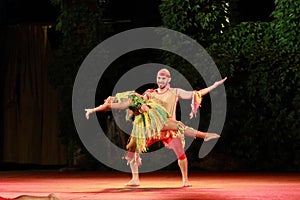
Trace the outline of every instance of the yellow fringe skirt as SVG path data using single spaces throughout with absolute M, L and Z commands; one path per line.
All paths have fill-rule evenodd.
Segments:
M 146 103 L 149 108 L 150 109 L 146 112 L 141 113 L 135 116 L 133 123 L 133 127 L 131 135 L 136 144 L 136 152 L 140 153 L 142 152 L 146 152 L 146 140 L 147 138 L 151 138 L 157 136 L 166 123 L 169 116 L 168 112 L 159 104 L 153 101 L 150 100 Z

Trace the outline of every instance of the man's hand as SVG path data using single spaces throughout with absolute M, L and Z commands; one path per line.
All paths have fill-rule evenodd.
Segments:
M 226 81 L 227 77 L 225 77 L 225 78 L 221 80 L 214 83 L 214 86 L 217 87 L 220 85 L 221 85 Z

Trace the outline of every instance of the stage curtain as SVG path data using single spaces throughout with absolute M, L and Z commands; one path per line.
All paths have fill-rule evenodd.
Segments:
M 2 140 L 2 162 L 8 162 L 26 164 L 57 165 L 64 165 L 66 162 L 66 148 L 60 143 L 59 136 L 59 126 L 57 113 L 60 105 L 57 91 L 52 88 L 47 79 L 47 68 L 53 59 L 50 44 L 47 36 L 49 25 L 35 25 L 25 24 L 23 25 L 15 25 L 1 30 L 1 46 L 3 50 L 3 55 L 1 74 L 3 90 L 2 99 L 3 109 Z

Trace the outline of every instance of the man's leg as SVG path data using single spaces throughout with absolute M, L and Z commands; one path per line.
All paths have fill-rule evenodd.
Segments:
M 185 187 L 189 187 L 193 186 L 189 183 L 188 176 L 188 162 L 187 158 L 186 158 L 182 160 L 178 159 L 178 164 L 180 168 L 182 175 L 183 186 Z
M 188 187 L 193 186 L 189 183 L 188 176 L 188 162 L 183 146 L 182 142 L 182 138 L 180 137 L 176 137 L 178 138 L 171 138 L 171 140 L 169 140 L 167 146 L 173 150 L 176 155 L 178 159 L 178 163 L 182 176 L 183 185 L 184 187 Z

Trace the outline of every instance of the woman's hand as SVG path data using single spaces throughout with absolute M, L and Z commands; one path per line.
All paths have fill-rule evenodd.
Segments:
M 85 109 L 86 113 L 86 116 L 85 114 L 87 121 L 89 119 L 89 115 L 93 113 L 94 111 L 94 109 Z

